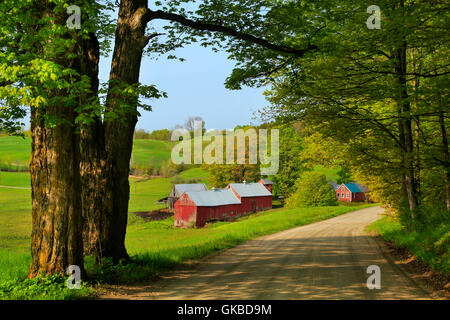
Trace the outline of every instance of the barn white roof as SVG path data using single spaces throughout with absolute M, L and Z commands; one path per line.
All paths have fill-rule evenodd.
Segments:
M 206 185 L 204 184 L 177 184 L 173 186 L 179 194 L 180 195 L 187 191 L 191 191 L 195 192 L 202 191 L 206 191 L 207 189 Z
M 187 191 L 186 193 L 197 206 L 218 206 L 234 204 L 240 204 L 241 202 L 231 190 L 225 189 L 215 189 L 217 190 L 203 191 L 196 192 L 194 191 Z
M 272 196 L 272 193 L 269 191 L 267 189 L 263 184 L 259 183 L 232 183 L 227 186 L 232 188 L 242 197 L 249 197 L 268 196 Z

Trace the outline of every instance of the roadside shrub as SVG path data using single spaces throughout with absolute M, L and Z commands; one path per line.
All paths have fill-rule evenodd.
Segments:
M 393 242 L 396 246 L 408 249 L 412 254 L 422 261 L 429 265 L 436 270 L 441 272 L 445 275 L 450 275 L 450 223 L 447 221 L 433 226 L 429 226 L 419 231 L 408 231 L 402 224 L 396 215 L 386 216 L 370 225 L 367 229 L 369 231 L 375 231 L 385 240 Z
M 334 189 L 331 186 L 328 182 L 325 175 L 323 173 L 313 172 L 304 172 L 296 182 L 295 191 L 286 201 L 286 208 L 305 207 L 332 206 L 338 205 Z
M 34 278 L 36 279 L 29 279 L 9 281 L 0 283 L 0 300 L 62 300 L 86 298 L 94 296 L 95 293 L 93 288 L 89 286 L 84 282 L 81 283 L 81 289 L 76 289 L 72 290 L 67 288 L 66 283 L 68 277 L 60 275 L 53 275 L 53 276 Z

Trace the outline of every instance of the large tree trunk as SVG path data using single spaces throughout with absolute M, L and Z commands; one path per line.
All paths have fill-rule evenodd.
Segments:
M 416 114 L 414 117 L 414 158 L 415 176 L 416 190 L 420 195 L 421 185 L 421 173 L 420 144 L 419 140 L 420 132 L 420 117 Z M 421 65 L 418 66 L 416 63 L 416 53 L 415 48 L 411 48 L 411 59 L 412 71 L 415 73 L 421 73 Z M 413 87 L 415 95 L 417 95 L 420 86 L 420 82 L 419 77 L 415 76 L 413 82 Z M 415 96 L 413 103 L 414 110 L 417 114 L 418 111 L 417 96 Z
M 401 47 L 396 50 L 395 69 L 398 88 L 398 95 L 397 99 L 399 122 L 399 132 L 400 142 L 402 146 L 402 163 L 403 165 L 402 180 L 403 187 L 402 187 L 408 200 L 409 209 L 413 225 L 415 226 L 417 221 L 418 207 L 417 189 L 416 188 L 414 164 L 414 144 L 412 130 L 412 121 L 410 113 L 411 109 L 407 89 L 407 82 L 406 75 L 407 71 L 406 52 L 406 41 L 402 41 Z
M 83 251 L 81 227 L 81 215 L 79 189 L 80 181 L 78 162 L 78 139 L 73 127 L 65 123 L 60 124 L 53 128 L 46 128 L 42 115 L 37 109 L 33 109 L 31 115 L 32 153 L 30 165 L 32 194 L 32 261 L 29 272 L 29 277 L 35 277 L 39 275 L 46 275 L 64 273 L 69 265 L 78 265 L 83 273 Z M 47 115 L 62 117 L 73 124 L 74 112 L 62 104 L 54 106 L 48 106 L 45 111 Z
M 106 256 L 111 257 L 115 263 L 122 259 L 129 259 L 125 246 L 125 236 L 127 223 L 129 194 L 129 165 L 131 157 L 133 141 L 133 135 L 137 121 L 137 99 L 119 95 L 112 90 L 116 84 L 129 85 L 138 84 L 143 48 L 147 45 L 148 39 L 145 35 L 146 23 L 142 20 L 147 7 L 147 1 L 122 0 L 119 12 L 119 16 L 115 39 L 115 47 L 113 55 L 110 77 L 110 88 L 107 99 L 107 107 L 109 111 L 119 116 L 117 119 L 105 118 L 105 143 L 107 154 L 107 167 L 111 172 L 105 185 L 109 188 L 107 200 L 107 211 L 110 217 L 105 221 L 109 222 L 103 226 L 104 238 L 104 252 Z M 128 107 L 123 107 L 124 102 Z
M 83 263 L 82 216 L 80 186 L 81 188 L 80 161 L 80 137 L 74 124 L 77 114 L 75 110 L 75 104 L 68 103 L 66 98 L 69 93 L 67 89 L 49 89 L 46 107 L 32 108 L 31 115 L 32 152 L 30 164 L 32 195 L 32 238 L 31 251 L 32 259 L 28 277 L 65 273 L 69 265 L 77 265 L 81 270 L 81 277 L 85 276 Z M 69 68 L 80 71 L 81 59 L 70 59 L 66 53 L 55 53 L 54 46 L 59 46 L 59 39 L 49 38 L 42 48 L 42 56 L 55 62 L 64 68 Z M 65 12 L 55 13 L 53 3 L 45 2 L 41 10 L 42 16 L 52 17 L 55 24 L 65 26 L 67 17 Z M 81 42 L 77 38 L 74 46 L 68 49 L 69 53 L 76 53 L 76 47 Z M 54 126 L 48 126 L 47 119 L 57 119 Z
M 44 107 L 32 108 L 31 117 L 32 153 L 30 163 L 32 202 L 32 236 L 31 253 L 32 259 L 28 277 L 65 273 L 68 266 L 73 265 L 79 266 L 84 277 L 82 232 L 81 225 L 81 200 L 79 191 L 80 185 L 79 160 L 79 138 L 73 126 L 76 114 L 73 107 L 67 105 L 63 98 L 68 95 L 66 91 L 54 89 L 48 92 L 50 102 Z M 48 6 L 43 7 L 42 15 L 56 18 L 54 22 L 64 26 L 66 19 L 64 14 L 55 15 L 49 3 Z M 66 58 L 64 54 L 54 56 L 55 61 L 66 68 L 74 67 L 75 62 Z M 54 127 L 49 127 L 45 121 L 45 117 L 55 118 L 59 120 Z M 54 46 L 50 38 L 42 50 L 44 54 Z
M 104 254 L 103 237 L 102 231 L 105 220 L 109 216 L 106 210 L 105 204 L 106 192 L 106 177 L 108 174 L 106 163 L 106 155 L 104 133 L 104 129 L 101 117 L 94 114 L 98 114 L 95 109 L 98 105 L 98 96 L 99 82 L 98 78 L 100 53 L 98 39 L 94 34 L 91 34 L 89 39 L 84 39 L 80 41 L 81 45 L 78 48 L 78 55 L 80 59 L 80 70 L 82 74 L 90 77 L 91 83 L 91 93 L 80 97 L 81 112 L 86 113 L 88 117 L 92 117 L 92 123 L 82 127 L 80 130 L 80 162 L 81 184 L 81 198 L 83 221 L 83 231 L 84 255 L 94 255 L 100 263 Z

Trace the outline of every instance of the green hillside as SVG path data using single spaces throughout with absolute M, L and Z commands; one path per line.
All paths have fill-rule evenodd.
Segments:
M 31 139 L 11 136 L 6 136 L 4 137 L 0 137 L 0 169 L 7 170 L 26 170 L 29 164 L 31 148 Z M 133 160 L 138 167 L 147 167 L 160 168 L 162 163 L 170 158 L 172 146 L 175 144 L 170 141 L 162 141 L 142 139 L 134 140 L 132 162 Z
M 168 160 L 171 156 L 171 152 L 174 142 L 168 141 L 164 141 L 144 139 L 135 139 L 133 146 L 132 163 L 134 160 L 134 164 L 139 167 L 147 167 L 160 168 L 162 163 Z

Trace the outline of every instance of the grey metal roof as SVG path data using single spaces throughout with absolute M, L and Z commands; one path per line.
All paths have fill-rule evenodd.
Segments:
M 333 180 L 330 180 L 328 181 L 331 186 L 332 186 L 335 191 L 337 191 L 339 189 L 340 185 L 336 184 Z
M 231 190 L 225 189 L 215 189 L 217 190 L 201 191 L 197 192 L 193 191 L 187 191 L 186 193 L 197 206 L 218 206 L 234 204 L 241 204 L 241 202 Z
M 268 179 L 261 179 L 262 182 L 266 185 L 273 185 L 274 183 L 272 180 Z
M 263 184 L 259 183 L 233 183 L 228 185 L 228 187 L 230 187 L 234 189 L 241 197 L 248 197 L 267 196 L 272 196 L 272 193 L 269 191 L 267 189 Z
M 204 184 L 177 184 L 173 186 L 178 194 L 177 196 L 181 196 L 184 192 L 191 191 L 195 192 L 202 191 L 206 191 L 207 189 L 206 185 Z

